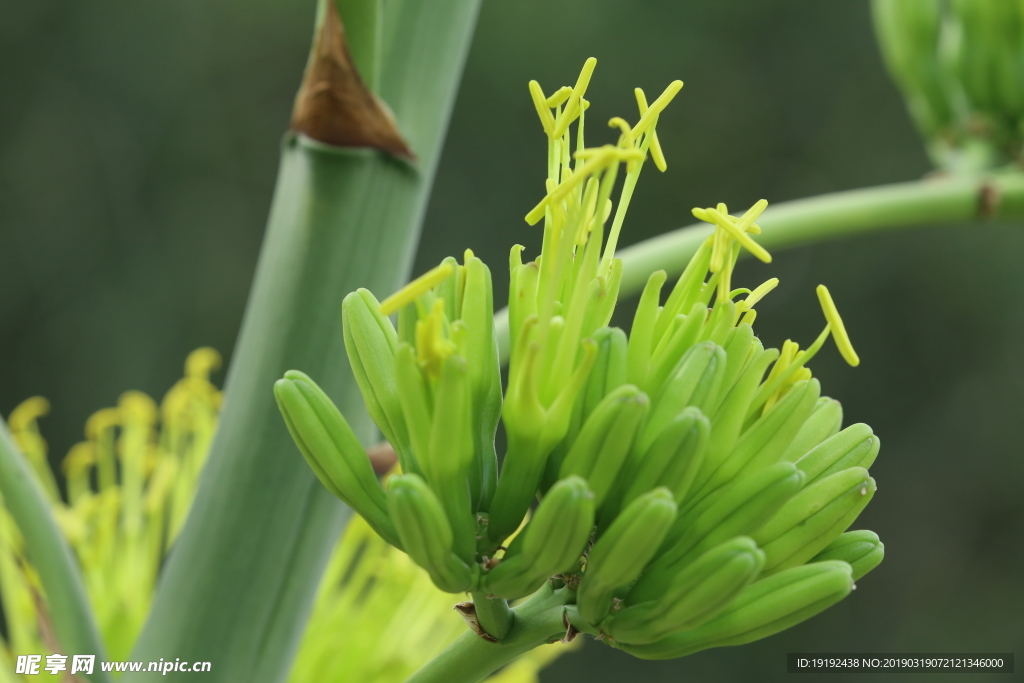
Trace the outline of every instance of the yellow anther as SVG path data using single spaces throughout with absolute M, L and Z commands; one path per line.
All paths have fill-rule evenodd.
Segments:
M 529 81 L 529 90 L 537 112 L 545 132 L 550 137 L 555 137 L 552 135 L 555 123 L 552 113 L 546 102 L 546 99 L 540 86 L 536 80 Z
M 382 314 L 388 316 L 414 301 L 450 276 L 454 270 L 453 265 L 445 263 L 432 269 L 412 281 L 382 302 L 380 308 Z
M 779 278 L 771 278 L 754 289 L 742 302 L 746 309 L 751 309 L 758 302 L 779 285 Z
M 633 129 L 633 136 L 635 140 L 648 129 L 656 118 L 667 106 L 675 96 L 683 88 L 683 82 L 679 80 L 671 82 L 665 90 L 650 106 Z
M 618 117 L 614 117 L 608 122 L 609 127 L 619 128 L 625 141 L 621 146 L 630 150 L 633 146 L 634 140 L 631 128 L 625 119 Z
M 552 138 L 560 138 L 579 114 L 580 102 L 588 86 L 597 62 L 595 58 L 591 57 L 587 59 L 563 111 L 554 126 Z
M 125 421 L 131 420 L 150 425 L 155 422 L 157 414 L 157 407 L 154 401 L 146 394 L 136 391 L 129 391 L 121 395 L 117 407 Z
M 691 210 L 691 214 L 699 220 L 707 222 L 712 224 L 712 222 L 705 209 L 696 207 Z
M 667 170 L 667 163 L 662 150 L 656 131 L 652 131 L 650 150 L 652 158 L 659 171 L 663 172 Z M 648 111 L 649 107 L 644 93 L 641 88 L 635 88 L 634 92 L 641 117 Z
M 752 326 L 755 320 L 758 312 L 754 309 L 750 309 L 745 311 L 742 317 L 739 322 L 739 324 L 746 324 Z
M 50 409 L 50 404 L 44 397 L 36 396 L 25 400 L 16 407 L 11 413 L 8 420 L 9 426 L 12 432 L 20 432 L 29 429 L 35 422 L 39 418 L 47 414 Z
M 529 225 L 535 225 L 544 215 L 546 208 L 550 203 L 560 201 L 587 178 L 602 170 L 610 164 L 616 162 L 642 159 L 643 155 L 638 150 L 632 149 L 628 150 L 609 145 L 601 147 L 581 150 L 574 155 L 578 158 L 586 160 L 583 166 L 556 187 L 552 188 L 551 183 L 548 184 L 548 194 L 524 218 Z
M 749 226 L 747 230 L 748 233 L 757 235 L 762 233 L 762 229 L 758 224 L 754 223 Z
M 185 376 L 208 380 L 211 373 L 219 369 L 221 362 L 221 356 L 215 349 L 208 347 L 202 347 L 191 352 L 187 357 L 185 363 Z
M 841 318 L 828 289 L 823 285 L 819 285 L 816 291 L 825 317 L 832 331 L 833 337 L 840 353 L 849 365 L 856 367 L 860 363 L 860 359 L 853 347 Z
M 761 198 L 736 221 L 736 228 L 743 232 L 747 232 L 749 227 L 753 225 L 755 220 L 761 215 L 768 205 L 767 200 Z M 759 226 L 757 231 L 760 231 Z
M 471 259 L 475 257 L 474 253 L 471 249 L 467 248 L 464 252 L 464 256 L 463 263 L 464 265 Z
M 573 92 L 573 88 L 567 86 L 563 86 L 553 94 L 545 100 L 545 105 L 549 108 L 553 109 L 561 105 L 566 102 Z
M 456 345 L 450 340 L 445 337 L 445 327 L 444 300 L 437 299 L 430 312 L 424 319 L 417 321 L 415 331 L 418 361 L 432 379 L 439 377 L 442 363 L 456 350 Z
M 85 433 L 88 439 L 97 439 L 104 432 L 108 429 L 115 427 L 119 424 L 119 414 L 117 410 L 113 408 L 106 408 L 95 412 L 88 418 L 85 428 Z
M 772 257 L 762 246 L 758 244 L 746 233 L 745 229 L 741 229 L 739 221 L 728 215 L 710 208 L 707 212 L 708 216 L 713 220 L 714 224 L 720 227 L 758 259 L 766 263 L 771 262 Z
M 82 471 L 95 464 L 95 458 L 94 445 L 90 442 L 79 442 L 73 446 L 65 457 L 62 462 L 62 467 L 66 473 L 71 474 Z

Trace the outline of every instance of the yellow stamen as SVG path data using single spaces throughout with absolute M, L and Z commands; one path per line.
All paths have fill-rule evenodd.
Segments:
M 545 103 L 548 108 L 555 108 L 566 102 L 574 90 L 568 86 L 563 86 L 548 98 Z M 586 105 L 584 107 L 585 110 Z
M 587 59 L 563 111 L 554 126 L 553 137 L 558 138 L 563 136 L 571 123 L 579 115 L 580 101 L 585 93 L 597 63 L 596 59 L 592 57 Z
M 215 349 L 208 347 L 203 347 L 193 351 L 187 356 L 185 364 L 185 377 L 196 378 L 203 380 L 209 380 L 211 374 L 219 368 L 221 364 L 221 358 L 219 353 Z
M 412 302 L 449 277 L 455 268 L 450 264 L 441 264 L 425 273 L 412 281 L 382 302 L 380 308 L 382 314 L 388 316 Z
M 679 80 L 671 82 L 665 90 L 650 106 L 633 129 L 633 136 L 635 140 L 648 129 L 656 118 L 667 106 L 675 96 L 683 88 L 683 82 Z
M 771 262 L 772 258 L 770 254 L 760 245 L 753 241 L 752 239 L 741 226 L 741 222 L 728 215 L 710 208 L 707 212 L 708 216 L 713 220 L 715 225 L 719 226 L 757 258 L 763 262 L 767 263 Z
M 553 116 L 546 102 L 546 99 L 540 86 L 536 80 L 531 80 L 529 83 L 530 94 L 545 132 L 549 137 L 554 137 L 552 135 L 555 123 Z
M 35 396 L 25 400 L 16 407 L 11 413 L 8 419 L 8 423 L 9 427 L 12 432 L 20 432 L 28 430 L 33 426 L 37 419 L 44 416 L 49 413 L 50 407 L 49 401 L 45 398 L 40 396 Z
M 855 367 L 860 364 L 860 359 L 853 347 L 841 318 L 827 287 L 822 284 L 817 287 L 817 294 L 825 317 L 832 330 L 833 337 L 840 353 L 849 365 Z
M 542 218 L 548 205 L 561 200 L 584 181 L 588 177 L 594 175 L 612 163 L 633 160 L 642 160 L 643 156 L 638 150 L 632 149 L 628 150 L 609 145 L 598 148 L 585 149 L 575 153 L 576 158 L 586 159 L 586 163 L 576 172 L 571 174 L 567 179 L 553 188 L 549 181 L 548 188 L 548 193 L 524 218 L 529 225 L 534 225 Z
M 779 278 L 771 278 L 755 288 L 742 302 L 746 309 L 750 309 L 774 289 L 779 285 Z
M 667 170 L 667 162 L 664 156 L 656 131 L 652 130 L 650 150 L 652 158 L 659 171 L 663 172 Z M 649 107 L 644 93 L 641 88 L 635 88 L 635 95 L 641 117 L 648 111 Z
M 449 339 L 445 337 L 445 308 L 443 299 L 438 299 L 434 303 L 430 313 L 416 324 L 416 342 L 418 361 L 424 368 L 429 376 L 436 379 L 440 374 L 441 367 L 444 361 L 456 351 L 456 344 Z
M 767 208 L 768 204 L 766 199 L 759 200 L 746 211 L 743 216 L 738 219 L 736 223 L 737 229 L 743 232 L 747 232 L 749 227 L 754 224 L 754 222 L 763 212 Z
M 619 128 L 625 141 L 624 148 L 633 148 L 634 139 L 632 135 L 632 131 L 627 121 L 620 117 L 614 117 L 609 120 L 609 127 Z

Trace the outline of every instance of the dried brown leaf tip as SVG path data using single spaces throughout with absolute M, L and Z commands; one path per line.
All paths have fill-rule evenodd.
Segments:
M 414 158 L 414 154 L 403 139 L 389 110 L 366 86 L 352 61 L 341 20 L 334 2 L 327 2 L 327 13 L 314 39 L 313 47 L 295 103 L 291 125 L 292 129 L 322 143 L 342 147 L 359 147 L 376 148 L 397 156 Z

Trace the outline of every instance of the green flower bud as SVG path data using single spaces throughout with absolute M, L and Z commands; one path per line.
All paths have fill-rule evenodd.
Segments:
M 732 483 L 697 506 L 679 516 L 659 556 L 631 590 L 627 600 L 637 603 L 654 599 L 665 591 L 674 576 L 704 552 L 734 537 L 752 535 L 777 513 L 800 489 L 804 480 L 804 474 L 790 463 L 778 463 L 754 475 Z
M 534 591 L 552 575 L 577 570 L 579 559 L 591 535 L 594 522 L 594 498 L 585 481 L 578 476 L 571 476 L 556 483 L 544 497 L 533 517 L 521 534 L 522 542 L 516 544 L 518 552 L 509 551 L 501 562 L 483 577 L 482 586 L 487 592 L 508 599 L 518 599 Z
M 667 659 L 685 656 L 709 648 L 743 644 L 769 636 L 791 627 L 817 614 L 847 596 L 853 588 L 851 567 L 844 562 L 828 561 L 792 568 L 747 586 L 731 604 L 715 618 L 699 627 L 670 635 L 654 643 L 643 645 L 613 644 L 631 654 L 644 659 Z
M 880 564 L 884 556 L 884 546 L 874 532 L 863 530 L 844 533 L 834 540 L 822 551 L 812 558 L 810 562 L 820 562 L 836 560 L 844 561 L 852 566 L 854 580 L 858 580 Z
M 620 471 L 631 449 L 636 433 L 647 413 L 649 401 L 646 395 L 634 386 L 624 385 L 610 393 L 591 413 L 562 464 L 559 473 L 561 479 L 577 474 L 586 481 L 595 498 L 595 505 L 600 506 L 620 475 Z
M 429 573 L 434 583 L 442 590 L 453 593 L 471 590 L 476 580 L 477 565 L 468 565 L 454 553 L 454 540 L 452 530 L 440 501 L 423 479 L 414 474 L 391 476 L 388 487 L 388 509 L 402 543 L 403 548 L 410 558 Z
M 360 289 L 345 296 L 342 307 L 344 342 L 351 366 L 368 412 L 385 437 L 393 446 L 404 470 L 413 472 L 407 429 L 400 405 L 395 374 L 395 354 L 398 344 L 397 333 L 390 321 L 381 313 L 380 306 L 376 299 L 368 290 Z
M 818 400 L 814 408 L 786 451 L 782 456 L 782 461 L 796 462 L 812 449 L 827 439 L 835 435 L 840 430 L 842 421 L 842 408 L 839 402 L 827 397 L 823 397 Z
M 639 450 L 646 450 L 667 426 L 688 406 L 701 407 L 714 401 L 720 389 L 726 366 L 726 356 L 723 348 L 712 342 L 704 342 L 693 347 L 685 354 L 654 400 L 650 417 L 638 441 Z
M 876 458 L 880 448 L 880 441 L 867 424 L 859 423 L 848 427 L 824 441 L 796 461 L 796 466 L 806 473 L 808 485 L 817 482 L 823 478 L 852 467 L 869 468 Z
M 850 526 L 871 499 L 875 491 L 875 483 L 864 468 L 855 467 L 828 476 L 805 488 L 786 503 L 772 519 L 752 535 L 767 555 L 764 571 L 769 574 L 805 563 L 826 547 Z
M 333 493 L 362 516 L 380 536 L 397 547 L 400 543 L 387 511 L 386 498 L 366 453 L 348 424 L 327 395 L 303 372 L 292 370 L 275 383 L 274 394 L 289 431 L 303 456 L 320 481 Z
M 577 602 L 582 618 L 592 624 L 598 624 L 609 612 L 613 591 L 635 580 L 654 556 L 676 517 L 677 509 L 670 490 L 659 488 L 645 494 L 628 505 L 596 543 L 589 555 L 577 597 Z
M 657 599 L 634 605 L 629 604 L 619 611 L 613 613 L 602 625 L 602 631 L 618 642 L 634 644 L 653 643 L 676 632 L 695 628 L 708 621 L 726 608 L 741 591 L 756 578 L 764 564 L 764 554 L 750 538 L 740 537 L 726 542 L 710 550 L 674 577 L 664 595 Z

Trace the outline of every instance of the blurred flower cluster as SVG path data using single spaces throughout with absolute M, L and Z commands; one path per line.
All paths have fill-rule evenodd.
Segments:
M 219 355 L 206 347 L 189 355 L 184 375 L 158 404 L 141 392 L 124 393 L 116 407 L 99 410 L 86 423 L 86 440 L 74 446 L 62 462 L 67 498 L 60 495 L 59 476 L 50 469 L 46 444 L 37 422 L 48 411 L 47 401 L 36 396 L 15 408 L 8 423 L 77 558 L 110 660 L 127 660 L 151 605 L 158 572 L 186 518 L 216 425 L 222 393 L 208 379 L 219 364 Z M 405 556 L 384 542 L 359 517 L 353 519 L 333 550 L 289 679 L 293 683 L 315 683 L 328 674 L 338 680 L 401 681 L 448 645 L 464 628 L 464 622 L 451 608 L 450 596 L 437 589 Z M 0 638 L 0 683 L 14 683 L 37 678 L 14 674 L 16 654 L 67 654 L 56 640 L 48 616 L 47 599 L 15 525 L 0 499 L 0 599 L 7 638 Z M 538 669 L 565 647 L 541 649 L 493 679 L 502 683 L 534 683 Z
M 911 114 L 923 136 L 929 141 L 929 150 L 936 165 L 943 169 L 971 172 L 1021 161 L 1024 142 L 1024 25 L 1024 5 L 1004 0 L 952 0 L 948 2 L 923 2 L 919 0 L 873 0 L 876 33 L 885 62 L 904 95 Z

